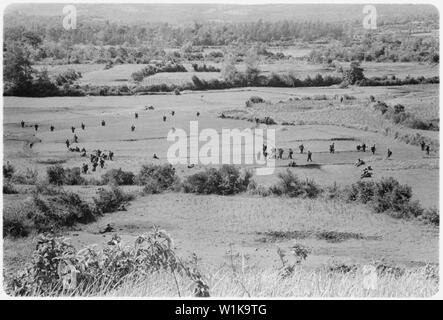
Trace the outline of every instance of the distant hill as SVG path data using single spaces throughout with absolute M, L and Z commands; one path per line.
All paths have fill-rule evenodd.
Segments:
M 306 20 L 330 22 L 337 21 L 357 21 L 362 19 L 363 4 L 286 4 L 262 5 L 183 4 L 75 4 L 80 19 L 95 19 L 130 24 L 141 22 L 163 22 L 175 24 L 181 24 L 210 21 L 217 22 L 249 22 L 261 19 L 265 21 L 290 20 Z M 399 19 L 410 17 L 438 16 L 438 11 L 433 5 L 387 5 L 375 4 L 379 19 Z M 53 17 L 62 16 L 62 9 L 65 4 L 10 4 L 5 10 L 5 18 L 13 19 L 14 16 L 30 16 Z

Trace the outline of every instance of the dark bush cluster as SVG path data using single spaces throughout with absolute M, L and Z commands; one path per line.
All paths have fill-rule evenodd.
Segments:
M 397 218 L 407 219 L 416 218 L 435 224 L 439 224 L 439 214 L 434 210 L 426 210 L 421 207 L 418 201 L 411 201 L 412 191 L 410 186 L 401 184 L 391 177 L 383 178 L 379 181 L 360 181 L 345 189 L 343 194 L 348 201 L 354 201 L 370 205 L 376 213 L 388 212 L 391 215 Z
M 153 75 L 157 73 L 166 72 L 187 72 L 187 69 L 181 64 L 169 61 L 167 62 L 158 63 L 154 64 L 150 64 L 142 69 L 142 70 L 135 72 L 131 75 L 131 78 L 135 81 L 139 82 L 141 81 L 146 77 Z
M 208 65 L 204 64 L 200 65 L 196 63 L 193 63 L 192 66 L 193 70 L 197 72 L 218 72 L 222 71 L 220 69 L 215 67 L 211 65 Z
M 47 176 L 49 184 L 58 185 L 81 185 L 86 184 L 86 180 L 81 175 L 81 171 L 79 167 L 69 168 L 64 168 L 60 165 L 55 165 L 47 168 Z
M 31 262 L 24 267 L 21 271 L 9 279 L 5 288 L 8 293 L 15 296 L 102 295 L 116 289 L 126 280 L 136 280 L 139 276 L 161 271 L 170 272 L 175 277 L 179 275 L 187 278 L 194 282 L 191 290 L 195 297 L 209 296 L 209 288 L 203 279 L 194 261 L 185 263 L 177 257 L 172 247 L 173 242 L 169 235 L 163 230 L 154 229 L 151 233 L 137 237 L 132 246 L 122 246 L 120 237 L 116 235 L 101 249 L 92 248 L 77 250 L 66 238 L 56 237 L 50 234 L 46 235 L 40 235 L 37 239 L 37 244 L 32 256 Z
M 34 230 L 39 233 L 44 232 L 56 232 L 61 229 L 74 226 L 77 223 L 88 223 L 96 220 L 97 216 L 119 210 L 124 209 L 125 204 L 134 199 L 134 195 L 125 193 L 122 190 L 115 186 L 110 189 L 100 188 L 98 192 L 98 196 L 94 198 L 92 204 L 82 200 L 78 194 L 61 190 L 50 185 L 42 183 L 38 185 L 34 192 L 31 200 L 20 204 L 20 206 L 5 209 L 3 217 L 3 232 L 4 236 L 12 236 L 14 237 L 25 236 Z
M 97 213 L 94 208 L 84 201 L 75 193 L 62 191 L 58 191 L 57 193 L 49 196 L 43 196 L 40 194 L 34 193 L 31 201 L 22 204 L 16 208 L 7 208 L 4 213 L 3 220 L 3 232 L 4 236 L 14 236 L 12 237 L 27 236 L 33 229 L 37 232 L 55 232 L 64 227 L 70 227 L 77 223 L 88 223 L 96 219 Z
M 136 197 L 134 195 L 123 192 L 118 186 L 113 186 L 109 189 L 103 188 L 98 189 L 98 197 L 93 198 L 94 205 L 94 209 L 97 214 L 101 214 L 114 212 L 120 210 L 125 210 L 125 205 Z
M 168 164 L 161 165 L 149 164 L 147 165 L 143 165 L 139 173 L 135 178 L 135 182 L 139 185 L 144 186 L 143 193 L 150 194 L 154 194 L 162 192 L 166 190 L 174 188 L 179 182 L 178 178 L 176 175 L 175 168 Z
M 356 82 L 355 84 L 361 86 L 400 86 L 405 85 L 428 84 L 439 84 L 439 76 L 427 77 L 421 76 L 416 78 L 412 77 L 407 77 L 404 79 L 400 79 L 393 76 L 391 77 L 385 76 L 383 77 L 377 77 L 365 78 Z
M 103 185 L 104 184 L 126 185 L 133 185 L 134 183 L 135 176 L 132 172 L 128 171 L 124 171 L 120 168 L 118 169 L 113 169 L 109 170 L 101 177 Z
M 391 121 L 396 124 L 400 124 L 413 129 L 428 130 L 439 130 L 438 125 L 435 125 L 431 122 L 426 122 L 422 120 L 417 118 L 414 114 L 405 111 L 405 107 L 401 104 L 397 104 L 393 106 L 388 106 L 385 102 L 377 101 L 373 106 L 375 110 L 380 111 L 383 116 L 387 119 Z
M 246 107 L 249 107 L 253 105 L 254 104 L 260 103 L 264 103 L 265 101 L 264 99 L 258 96 L 251 96 L 245 103 Z
M 246 191 L 247 188 L 251 180 L 252 174 L 248 171 L 243 172 L 245 173 L 240 172 L 239 169 L 232 165 L 224 165 L 219 168 L 211 168 L 197 173 L 187 177 L 183 183 L 183 189 L 186 193 L 209 194 L 230 195 Z
M 275 185 L 270 187 L 270 193 L 277 195 L 283 195 L 291 197 L 314 198 L 318 197 L 323 191 L 313 180 L 300 180 L 291 170 L 286 170 L 286 172 L 282 172 L 278 173 L 279 182 Z

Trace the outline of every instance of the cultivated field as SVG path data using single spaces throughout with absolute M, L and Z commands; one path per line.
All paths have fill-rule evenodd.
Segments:
M 386 134 L 384 127 L 391 127 L 392 131 L 409 132 L 414 130 L 393 126 L 367 106 L 369 95 L 390 103 L 401 101 L 409 110 L 429 119 L 438 118 L 438 86 L 429 85 L 394 88 L 280 88 L 255 88 L 210 92 L 195 92 L 178 95 L 163 95 L 120 97 L 82 97 L 28 98 L 4 97 L 4 159 L 9 161 L 19 170 L 36 169 L 43 178 L 49 163 L 60 163 L 65 167 L 78 167 L 88 160 L 66 150 L 65 139 L 72 139 L 71 126 L 75 126 L 80 148 L 110 150 L 115 153 L 114 161 L 107 161 L 104 169 L 87 174 L 87 178 L 99 178 L 107 169 L 118 168 L 135 172 L 145 163 L 167 163 L 166 153 L 170 143 L 165 141 L 170 128 L 183 128 L 189 135 L 189 120 L 199 120 L 199 130 L 206 128 L 266 128 L 244 120 L 218 118 L 221 113 L 247 118 L 269 116 L 276 120 L 276 145 L 285 149 L 293 148 L 298 166 L 290 169 L 302 178 L 309 178 L 324 186 L 347 185 L 360 180 L 360 169 L 352 165 L 360 157 L 374 168 L 374 180 L 391 176 L 413 188 L 413 199 L 419 200 L 425 208 L 438 208 L 438 149 L 427 157 L 417 146 L 398 141 L 392 134 Z M 131 243 L 137 235 L 148 231 L 155 225 L 167 230 L 174 238 L 176 251 L 185 257 L 195 251 L 205 270 L 219 270 L 211 279 L 215 295 L 248 295 L 235 279 L 238 275 L 226 273 L 235 259 L 242 261 L 244 282 L 253 294 L 282 296 L 301 295 L 432 295 L 436 289 L 431 280 L 422 291 L 415 291 L 417 280 L 423 286 L 426 281 L 415 274 L 401 279 L 398 290 L 392 286 L 392 278 L 382 278 L 387 287 L 376 292 L 367 292 L 362 289 L 349 289 L 361 276 L 357 273 L 346 288 L 339 275 L 330 280 L 332 290 L 307 288 L 292 291 L 292 283 L 311 280 L 315 282 L 324 276 L 322 268 L 338 261 L 348 264 L 365 265 L 377 261 L 412 268 L 438 263 L 438 228 L 415 221 L 406 221 L 375 213 L 363 205 L 349 204 L 336 200 L 289 199 L 245 194 L 234 196 L 201 196 L 170 192 L 163 194 L 138 197 L 123 211 L 106 215 L 93 224 L 81 225 L 65 233 L 77 248 L 108 241 L 113 234 L 101 234 L 97 231 L 111 223 L 125 243 Z M 281 282 L 280 290 L 254 291 L 261 281 L 269 282 L 276 277 L 276 269 L 281 265 L 277 249 L 289 250 L 294 243 L 306 245 L 311 251 L 298 275 Z M 5 239 L 5 262 L 7 274 L 29 260 L 32 236 L 21 240 Z M 139 282 L 132 292 L 125 286 L 113 294 L 150 295 L 174 295 L 169 278 L 157 277 L 161 293 Z M 14 207 L 31 196 L 29 186 L 18 186 L 23 192 L 17 195 L 4 195 L 4 207 Z M 288 160 L 277 160 L 275 174 L 270 176 L 255 176 L 254 180 L 261 185 L 271 185 L 277 181 L 276 174 L 287 169 Z M 65 190 L 77 191 L 84 199 L 91 199 L 98 188 L 93 186 L 65 186 Z M 324 232 L 359 235 L 337 241 L 331 241 L 318 236 Z M 192 168 L 178 165 L 177 172 L 181 178 L 205 169 L 200 164 Z M 297 154 L 300 143 L 313 152 L 314 166 L 307 166 L 305 155 Z M 354 146 L 362 143 L 378 145 L 376 154 L 357 152 Z M 251 95 L 258 95 L 268 102 L 247 108 L 244 103 Z M 328 100 L 288 100 L 297 97 L 312 96 L 325 94 Z M 346 93 L 357 98 L 342 103 L 333 96 Z M 335 141 L 336 153 L 331 155 L 327 150 L 331 141 Z M 229 277 L 231 282 L 221 285 L 217 277 Z M 424 132 L 438 141 L 438 131 Z M 387 147 L 393 151 L 392 159 L 386 160 Z M 251 279 L 252 273 L 262 278 L 258 283 Z M 24 129 L 19 126 L 22 119 L 27 123 Z M 39 124 L 38 133 L 32 127 L 35 122 Z M 55 125 L 55 132 L 49 132 L 49 125 Z M 145 106 L 153 105 L 155 110 L 145 110 Z M 133 133 L 129 128 L 133 123 L 137 127 Z M 102 119 L 106 121 L 106 127 L 99 126 Z M 80 122 L 85 123 L 86 129 L 81 131 Z M 162 115 L 167 115 L 167 122 L 162 121 Z M 284 120 L 296 125 L 283 125 Z M 140 114 L 138 119 L 133 118 L 136 111 Z M 155 152 L 160 159 L 151 159 Z M 140 191 L 135 186 L 131 192 Z

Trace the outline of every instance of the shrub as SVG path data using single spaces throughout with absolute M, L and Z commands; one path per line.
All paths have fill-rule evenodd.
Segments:
M 174 279 L 177 274 L 188 278 L 194 282 L 194 296 L 209 296 L 209 289 L 202 277 L 195 262 L 191 265 L 184 264 L 176 255 L 172 247 L 172 238 L 163 230 L 154 229 L 152 233 L 140 236 L 135 241 L 133 246 L 123 247 L 120 238 L 116 235 L 100 250 L 93 248 L 89 248 L 78 251 L 64 238 L 55 237 L 51 235 L 42 235 L 38 238 L 36 248 L 32 255 L 31 261 L 22 272 L 16 275 L 7 283 L 6 290 L 9 294 L 17 296 L 38 296 L 76 294 L 82 295 L 95 294 L 104 294 L 119 287 L 126 280 L 134 279 L 140 275 L 144 275 L 162 270 L 173 273 Z
M 77 223 L 88 223 L 96 220 L 96 215 L 94 209 L 80 198 L 77 194 L 63 191 L 54 196 L 42 197 L 37 194 L 33 194 L 33 205 L 36 210 L 30 216 L 28 213 L 28 217 L 33 223 L 34 227 L 38 232 L 55 231 L 63 227 L 70 227 Z
M 22 203 L 16 207 L 10 207 L 6 208 L 3 212 L 3 237 L 9 236 L 14 237 L 25 237 L 31 232 L 32 228 L 32 222 L 27 218 L 27 214 L 31 212 L 32 208 L 29 208 L 29 205 L 25 203 Z
M 72 168 L 68 168 L 64 169 L 64 175 L 63 184 L 68 185 L 82 185 L 86 183 L 86 179 L 81 176 L 81 171 L 79 167 L 76 167 Z
M 48 182 L 51 184 L 58 185 L 62 185 L 65 179 L 65 171 L 62 166 L 58 165 L 54 165 L 47 168 L 47 170 Z
M 279 172 L 278 175 L 279 181 L 277 185 L 271 186 L 270 191 L 277 195 L 286 195 L 290 197 L 317 198 L 322 192 L 322 190 L 313 180 L 306 180 L 302 181 L 291 171 L 287 169 L 285 172 Z
M 420 205 L 418 201 L 411 201 L 412 195 L 412 190 L 410 186 L 406 185 L 401 185 L 398 181 L 391 177 L 387 178 L 383 178 L 379 181 L 375 182 L 371 181 L 360 181 L 352 185 L 344 190 L 345 196 L 348 201 L 355 201 L 363 203 L 367 203 L 378 213 L 386 212 L 396 218 L 408 219 L 417 218 L 434 224 L 438 224 L 438 212 L 431 210 L 424 210 Z
M 147 165 L 143 165 L 139 173 L 135 178 L 137 185 L 143 185 L 146 187 L 145 190 L 148 193 L 151 188 L 154 192 L 152 193 L 157 193 L 171 188 L 178 183 L 178 178 L 176 175 L 175 168 L 168 164 L 160 165 L 149 164 Z
M 102 180 L 103 184 L 107 184 L 126 185 L 133 185 L 134 183 L 135 176 L 132 172 L 128 171 L 124 171 L 120 168 L 118 169 L 113 169 L 109 170 L 103 175 L 102 176 Z
M 383 178 L 375 184 L 374 197 L 373 202 L 374 200 L 373 206 L 376 212 L 383 212 L 389 210 L 398 211 L 402 211 L 406 203 L 408 203 L 412 195 L 412 191 L 409 185 L 401 185 L 398 181 L 391 177 L 388 178 Z
M 424 222 L 436 225 L 438 226 L 439 224 L 439 213 L 438 209 L 434 208 L 430 209 L 428 209 L 424 210 L 421 217 L 420 217 Z
M 80 199 L 76 193 L 60 191 L 52 196 L 44 196 L 40 194 L 34 193 L 31 200 L 20 203 L 17 207 L 10 207 L 6 208 L 3 218 L 4 226 L 3 230 L 5 236 L 9 235 L 14 237 L 27 236 L 33 229 L 37 232 L 58 231 L 65 227 L 70 227 L 78 223 L 88 223 L 96 220 L 96 215 L 94 209 L 87 203 Z
M 37 183 L 38 173 L 38 171 L 27 168 L 25 173 L 18 173 L 14 174 L 11 180 L 15 183 L 18 184 L 22 184 L 33 185 Z
M 187 177 L 183 184 L 184 191 L 188 193 L 211 194 L 230 195 L 246 191 L 247 188 L 251 180 L 252 174 L 248 171 L 241 173 L 234 165 L 224 165 L 218 169 L 212 168 L 197 173 Z
M 383 114 L 385 114 L 388 110 L 388 105 L 386 103 L 379 101 L 375 104 L 374 104 L 373 108 L 377 111 L 379 111 Z
M 12 166 L 8 161 L 6 165 L 4 163 L 3 168 L 3 175 L 4 179 L 8 179 L 12 178 L 13 175 L 15 170 L 13 166 Z
M 126 204 L 135 198 L 134 195 L 128 194 L 123 192 L 120 188 L 116 186 L 112 186 L 110 190 L 103 188 L 98 189 L 98 198 L 93 199 L 95 207 L 95 212 L 98 214 L 102 214 L 107 213 L 114 212 L 118 210 L 124 210 Z
M 375 190 L 375 182 L 371 181 L 358 181 L 345 189 L 345 194 L 348 201 L 357 201 L 362 203 L 366 203 L 372 200 L 374 196 Z
M 4 181 L 3 188 L 3 193 L 6 194 L 17 194 L 18 192 L 13 184 L 9 181 Z

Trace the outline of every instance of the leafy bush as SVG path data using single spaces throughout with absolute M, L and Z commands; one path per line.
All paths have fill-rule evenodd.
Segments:
M 434 208 L 430 209 L 428 209 L 424 210 L 420 218 L 422 220 L 427 223 L 433 224 L 438 226 L 439 224 L 439 213 L 438 209 Z
M 36 210 L 27 217 L 32 220 L 34 227 L 38 232 L 55 231 L 65 227 L 70 227 L 77 223 L 88 223 L 96 220 L 96 212 L 90 205 L 82 200 L 81 199 L 78 194 L 62 191 L 56 195 L 47 197 L 42 197 L 39 195 L 34 193 L 33 198 L 33 205 Z
M 13 184 L 9 181 L 6 181 L 5 179 L 3 186 L 3 193 L 6 194 L 17 194 L 18 192 Z
M 82 185 L 86 184 L 86 182 L 85 178 L 81 176 L 81 171 L 79 167 L 75 167 L 73 168 L 65 168 L 64 171 L 64 175 L 63 184 L 68 185 Z
M 28 213 L 32 212 L 32 208 L 26 203 L 21 203 L 15 207 L 8 207 L 4 209 L 3 214 L 3 237 L 9 236 L 14 237 L 24 237 L 28 235 L 31 231 L 33 227 L 31 221 L 27 217 Z
M 187 177 L 183 184 L 183 188 L 186 193 L 211 194 L 230 195 L 246 191 L 252 177 L 252 173 L 248 171 L 241 173 L 234 165 L 224 165 L 218 169 L 214 168 L 207 169 Z
M 202 64 L 204 65 L 198 65 L 197 63 L 193 63 L 192 66 L 193 70 L 197 72 L 219 72 L 222 70 L 220 69 L 215 67 L 211 65 Z
M 51 184 L 58 185 L 62 185 L 65 179 L 65 171 L 63 167 L 59 165 L 54 165 L 56 166 L 51 166 L 47 168 L 47 170 L 48 182 Z
M 410 186 L 406 185 L 401 185 L 398 181 L 391 177 L 387 178 L 383 178 L 375 184 L 373 200 L 374 201 L 373 206 L 376 212 L 384 212 L 388 210 L 398 211 L 402 211 L 404 207 L 409 201 L 412 196 L 412 191 Z
M 258 96 L 251 96 L 246 102 L 246 107 L 248 107 L 252 106 L 252 104 L 262 103 L 266 101 L 262 98 Z
M 4 179 L 8 179 L 12 178 L 13 175 L 15 171 L 14 167 L 7 162 L 6 166 L 4 163 L 3 168 L 3 177 Z
M 17 184 L 22 184 L 33 185 L 37 183 L 38 175 L 38 171 L 27 168 L 25 173 L 20 172 L 13 175 L 11 181 Z
M 135 180 L 138 185 L 144 185 L 145 187 L 144 191 L 148 193 L 158 193 L 163 191 L 169 189 L 173 188 L 178 182 L 178 178 L 176 175 L 175 168 L 168 164 L 160 165 L 149 164 L 147 165 L 143 165 L 139 173 L 136 177 Z
M 348 201 L 355 201 L 368 204 L 378 213 L 387 212 L 392 216 L 398 218 L 407 219 L 416 218 L 424 220 L 430 223 L 438 224 L 438 218 L 435 217 L 439 213 L 432 210 L 424 210 L 420 205 L 418 201 L 411 201 L 412 195 L 412 190 L 410 186 L 401 184 L 391 176 L 388 178 L 383 178 L 379 181 L 360 181 L 344 189 L 345 197 Z
M 275 185 L 270 187 L 270 191 L 274 194 L 279 195 L 286 195 L 290 197 L 317 198 L 322 192 L 322 189 L 312 180 L 306 180 L 302 181 L 291 171 L 287 169 L 285 172 L 278 173 L 279 182 Z
M 3 218 L 4 228 L 4 237 L 9 235 L 15 237 L 28 235 L 33 229 L 37 232 L 57 231 L 65 227 L 70 227 L 78 223 L 88 223 L 96 220 L 96 213 L 94 208 L 84 201 L 75 193 L 62 191 L 49 196 L 45 196 L 34 192 L 31 200 L 20 203 L 17 207 L 10 207 L 6 208 Z
M 118 169 L 113 169 L 109 170 L 103 175 L 102 176 L 102 182 L 105 184 L 128 185 L 133 185 L 134 183 L 135 176 L 132 172 L 128 171 L 124 171 L 120 168 Z
M 82 185 L 86 184 L 86 179 L 81 176 L 81 171 L 79 167 L 69 168 L 64 168 L 60 165 L 56 164 L 58 165 L 51 166 L 47 168 L 47 175 L 49 183 L 55 185 Z
M 140 236 L 135 241 L 133 246 L 123 247 L 120 238 L 116 235 L 100 250 L 93 248 L 88 248 L 78 251 L 64 238 L 55 237 L 51 235 L 42 235 L 38 238 L 36 248 L 32 255 L 31 261 L 24 270 L 16 275 L 7 283 L 6 290 L 9 294 L 17 296 L 82 295 L 98 294 L 102 295 L 119 287 L 125 280 L 136 279 L 137 277 L 162 270 L 169 272 L 175 277 L 179 275 L 186 277 L 194 282 L 194 296 L 209 296 L 209 289 L 202 277 L 195 262 L 191 265 L 184 264 L 176 255 L 173 250 L 171 237 L 163 230 L 154 229 L 152 233 Z M 178 286 L 178 295 L 181 295 Z
M 98 214 L 102 214 L 107 213 L 114 212 L 118 210 L 123 210 L 125 205 L 136 197 L 134 195 L 123 192 L 120 188 L 116 186 L 112 186 L 110 190 L 101 187 L 98 191 L 98 198 L 93 199 L 95 207 L 95 212 Z

